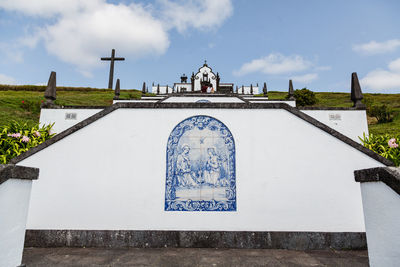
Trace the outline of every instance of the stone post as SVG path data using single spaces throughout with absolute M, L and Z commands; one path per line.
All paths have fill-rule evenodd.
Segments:
M 142 91 L 142 95 L 145 95 L 146 93 L 146 84 L 147 83 L 143 82 Z
M 266 98 L 268 95 L 267 87 L 266 82 L 264 82 L 263 89 L 263 93 Z
M 116 83 L 115 92 L 114 100 L 118 100 L 120 95 L 120 79 L 117 79 Z
M 52 107 L 54 104 L 55 99 L 56 101 L 56 72 L 52 71 L 49 78 L 48 83 L 48 84 L 44 93 L 44 96 L 46 100 L 45 103 L 42 104 L 42 107 Z
M 358 77 L 356 72 L 353 72 L 352 74 L 351 87 L 351 99 L 353 102 L 353 107 L 360 108 L 365 108 L 365 106 L 361 101 L 363 98 L 363 96 L 359 82 Z
M 0 165 L 0 249 L 0 266 L 17 266 L 21 265 L 24 246 L 25 235 L 29 204 L 32 185 L 32 180 L 38 179 L 40 169 L 13 165 L 14 164 L 7 164 L 5 165 Z
M 292 80 L 289 80 L 289 84 L 288 95 L 288 100 L 295 100 L 294 93 L 293 85 Z

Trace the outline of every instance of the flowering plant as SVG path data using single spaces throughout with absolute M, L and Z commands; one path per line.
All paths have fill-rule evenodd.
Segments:
M 12 158 L 17 156 L 25 152 L 31 148 L 36 146 L 50 138 L 55 135 L 50 131 L 53 125 L 49 125 L 40 127 L 37 125 L 33 127 L 29 127 L 26 123 L 19 123 L 14 121 L 8 125 L 0 126 L 0 163 L 3 164 L 8 163 Z
M 399 146 L 396 142 L 400 139 L 400 134 L 396 136 L 388 135 L 389 134 L 383 135 L 376 135 L 370 134 L 368 138 L 364 133 L 363 138 L 359 138 L 362 142 L 365 147 L 371 150 L 392 161 L 396 167 L 400 165 L 400 150 Z

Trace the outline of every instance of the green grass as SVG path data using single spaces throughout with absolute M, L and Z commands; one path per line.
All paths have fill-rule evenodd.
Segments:
M 26 122 L 30 125 L 35 125 L 39 120 L 39 113 L 38 109 L 32 111 L 24 109 L 21 105 L 21 101 L 30 101 L 39 105 L 44 98 L 43 96 L 44 86 L 34 86 L 30 85 L 22 86 L 8 86 L 0 85 L 0 125 L 6 124 L 13 120 L 20 122 Z M 114 96 L 114 91 L 107 89 L 85 88 L 61 87 L 57 89 L 57 98 L 56 103 L 60 105 L 99 106 L 107 106 L 112 104 L 112 100 Z M 380 105 L 385 104 L 394 111 L 395 115 L 393 122 L 387 123 L 378 123 L 372 118 L 368 118 L 370 132 L 374 134 L 398 134 L 400 131 L 400 94 L 364 94 L 364 102 L 368 105 Z M 350 93 L 337 93 L 315 92 L 318 102 L 313 106 L 318 107 L 351 107 Z M 120 99 L 140 99 L 142 93 L 137 90 L 121 90 Z M 284 99 L 288 92 L 269 91 L 268 95 L 270 99 Z

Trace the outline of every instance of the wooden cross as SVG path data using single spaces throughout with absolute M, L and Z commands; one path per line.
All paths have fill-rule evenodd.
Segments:
M 112 89 L 113 85 L 113 81 L 114 67 L 114 61 L 123 61 L 126 59 L 122 57 L 115 57 L 115 49 L 112 49 L 111 57 L 102 57 L 101 60 L 106 61 L 111 61 L 110 63 L 110 67 L 109 80 L 108 89 Z

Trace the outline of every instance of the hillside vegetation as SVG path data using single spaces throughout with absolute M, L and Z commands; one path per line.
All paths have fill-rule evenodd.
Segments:
M 38 123 L 39 119 L 41 102 L 45 100 L 43 94 L 46 86 L 35 86 L 31 85 L 23 86 L 6 86 L 0 85 L 0 125 L 6 124 L 14 120 L 18 122 L 26 122 L 32 126 Z M 101 106 L 107 106 L 112 104 L 112 100 L 114 96 L 114 91 L 109 89 L 85 88 L 63 87 L 57 87 L 57 98 L 56 103 L 60 105 Z M 400 94 L 364 94 L 364 102 L 369 106 L 385 104 L 388 108 L 392 110 L 394 117 L 392 122 L 384 123 L 378 123 L 374 117 L 368 117 L 369 127 L 370 132 L 374 134 L 398 134 L 400 131 Z M 350 93 L 335 93 L 315 92 L 318 102 L 312 106 L 319 107 L 351 107 Z M 139 90 L 121 90 L 120 99 L 138 99 L 143 95 Z M 269 91 L 268 95 L 270 99 L 284 99 L 288 92 L 283 92 Z

